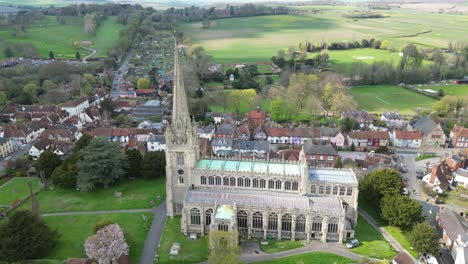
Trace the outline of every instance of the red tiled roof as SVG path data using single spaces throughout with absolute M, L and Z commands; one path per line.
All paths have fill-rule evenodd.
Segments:
M 406 131 L 396 130 L 395 133 L 395 135 L 397 139 L 408 140 L 415 140 L 422 139 L 422 133 L 419 131 Z
M 374 139 L 385 140 L 389 140 L 389 133 L 386 131 L 359 131 L 351 133 L 350 137 L 354 139 Z
M 136 90 L 136 92 L 137 96 L 138 94 L 145 95 L 152 94 L 156 93 L 156 90 L 154 89 L 140 89 Z
M 266 117 L 266 112 L 263 111 L 259 109 L 255 109 L 255 110 L 250 111 L 247 115 L 248 118 L 253 119 L 265 119 Z
M 453 134 L 457 136 L 455 137 L 468 137 L 468 128 L 466 128 L 459 126 L 457 126 L 453 128 L 452 131 Z

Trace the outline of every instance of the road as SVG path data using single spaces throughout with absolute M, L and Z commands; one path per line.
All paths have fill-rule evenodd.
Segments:
M 166 206 L 166 202 L 162 200 L 162 203 L 158 206 L 152 210 L 154 216 L 152 224 L 150 229 L 147 235 L 146 239 L 142 253 L 140 257 L 139 263 L 142 264 L 154 263 L 154 259 L 157 254 L 157 249 L 159 245 L 166 221 L 166 217 L 167 211 Z
M 125 73 L 127 69 L 129 61 L 131 57 L 133 52 L 133 48 L 130 48 L 124 58 L 121 65 L 118 70 L 115 74 L 113 84 L 112 84 L 110 96 L 113 101 L 117 100 L 123 91 L 120 89 L 122 80 L 124 79 Z

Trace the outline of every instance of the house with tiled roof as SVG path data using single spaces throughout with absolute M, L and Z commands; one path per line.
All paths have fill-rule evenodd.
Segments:
M 45 138 L 43 139 L 41 139 L 38 141 L 32 146 L 31 147 L 28 152 L 29 154 L 29 156 L 31 156 L 33 160 L 37 160 L 43 152 L 47 151 L 50 147 L 51 145 L 51 141 Z
M 212 153 L 217 156 L 227 156 L 232 154 L 233 144 L 233 139 L 231 138 L 213 138 L 211 145 L 212 149 Z
M 418 148 L 421 146 L 422 142 L 422 133 L 419 131 L 394 130 L 394 131 L 389 133 L 391 144 L 396 147 L 409 148 Z
M 380 120 L 385 122 L 388 128 L 398 128 L 400 129 L 405 127 L 407 123 L 401 114 L 397 112 L 385 112 L 381 114 L 381 116 Z
M 461 186 L 465 188 L 468 188 L 468 169 L 464 168 L 459 168 L 453 173 L 454 179 L 454 184 L 458 185 L 456 186 Z
M 251 138 L 251 132 L 249 126 L 245 124 L 244 125 L 240 124 L 236 129 L 235 136 L 237 139 L 246 140 L 250 140 Z
M 431 119 L 425 116 L 423 116 L 418 119 L 413 120 L 408 123 L 407 130 L 412 131 L 419 131 L 423 134 L 422 144 L 427 146 L 438 147 L 444 145 L 446 141 L 446 136 L 443 130 L 440 125 L 436 123 Z
M 165 135 L 151 135 L 148 139 L 146 143 L 147 148 L 146 148 L 148 152 L 161 151 L 165 151 L 166 145 Z
M 251 111 L 246 114 L 246 118 L 251 126 L 254 127 L 261 125 L 263 125 L 269 120 L 268 116 L 266 112 L 260 109 L 260 107 L 257 107 L 257 108 Z
M 376 119 L 376 117 L 375 116 L 365 111 L 346 111 L 342 112 L 340 120 L 341 119 L 342 120 L 346 118 L 350 118 L 356 120 L 359 124 L 361 129 L 369 128 L 370 124 L 371 126 Z
M 232 149 L 233 155 L 238 155 L 250 157 L 265 157 L 268 152 L 269 152 L 270 148 L 270 143 L 266 140 L 239 140 L 235 139 L 234 141 L 233 139 L 233 144 Z
M 152 88 L 148 89 L 137 89 L 136 92 L 136 96 L 139 97 L 151 97 L 158 96 L 156 89 Z
M 450 135 L 450 140 L 453 147 L 458 148 L 468 148 L 468 128 L 463 128 L 465 127 L 455 125 L 453 129 L 451 130 Z
M 215 128 L 213 125 L 209 124 L 210 125 L 202 126 L 198 126 L 197 128 L 197 132 L 198 138 L 205 138 L 211 141 L 215 134 Z
M 401 251 L 393 258 L 392 263 L 393 264 L 414 264 L 416 263 L 414 259 L 410 254 L 405 251 Z
M 312 141 L 307 141 L 304 145 L 304 150 L 308 159 L 308 164 L 313 167 L 318 168 L 335 168 L 339 157 L 337 150 L 335 148 L 331 143 L 327 141 L 314 140 Z
M 338 128 L 326 127 L 320 127 L 319 129 L 320 133 L 320 137 L 319 139 L 323 140 L 327 140 L 334 144 L 335 146 L 340 147 L 344 147 L 345 145 L 345 137 Z
M 466 260 L 468 255 L 468 247 L 466 247 L 466 243 L 468 243 L 468 223 L 466 219 L 462 216 L 453 211 L 448 208 L 440 207 L 440 211 L 436 214 L 436 222 L 438 226 L 442 233 L 442 238 L 445 243 L 445 247 L 449 249 L 456 263 L 467 263 L 465 262 L 458 262 L 462 259 Z
M 215 134 L 215 137 L 220 138 L 233 138 L 235 133 L 236 128 L 236 124 L 224 123 L 217 127 Z
M 435 191 L 439 193 L 443 193 L 449 189 L 452 182 L 452 171 L 450 167 L 448 165 L 446 161 L 442 161 L 441 163 L 433 167 L 430 173 L 423 177 L 422 181 L 426 183 L 429 186 Z
M 0 137 L 0 157 L 3 158 L 4 158 L 15 151 L 15 148 L 11 139 Z
M 348 144 L 350 147 L 353 143 L 357 149 L 372 148 L 378 148 L 384 146 L 388 146 L 390 142 L 390 137 L 388 131 L 356 131 L 348 135 Z
M 258 126 L 254 128 L 253 133 L 253 139 L 256 140 L 267 140 L 267 127 L 264 125 L 258 125 Z
M 286 144 L 301 145 L 305 142 L 312 139 L 316 138 L 320 138 L 320 131 L 318 128 L 308 127 L 294 127 L 292 128 L 268 128 L 267 131 L 268 138 L 266 139 L 272 144 Z
M 62 110 L 63 110 L 69 113 L 70 116 L 75 116 L 73 115 L 79 116 L 86 111 L 84 110 L 86 109 L 90 106 L 89 101 L 87 97 L 82 97 L 82 98 L 72 101 L 64 103 L 60 106 Z

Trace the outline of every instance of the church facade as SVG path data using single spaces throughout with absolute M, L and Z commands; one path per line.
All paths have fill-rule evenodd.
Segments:
M 354 228 L 357 222 L 358 181 L 352 170 L 330 169 L 317 169 L 308 166 L 304 150 L 301 151 L 299 161 L 272 160 L 268 159 L 261 160 L 234 158 L 217 159 L 201 157 L 198 148 L 196 124 L 190 119 L 184 85 L 179 69 L 178 54 L 176 50 L 174 72 L 173 113 L 171 122 L 166 131 L 166 199 L 168 216 L 182 215 L 181 230 L 185 235 L 193 233 L 204 235 L 213 230 L 236 231 L 241 237 L 247 237 L 300 240 L 343 241 L 354 237 Z

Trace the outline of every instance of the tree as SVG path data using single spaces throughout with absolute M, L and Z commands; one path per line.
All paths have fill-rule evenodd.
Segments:
M 46 179 L 50 178 L 50 177 L 57 166 L 58 167 L 61 163 L 61 161 L 59 156 L 50 151 L 45 151 L 47 152 L 42 153 L 36 163 L 37 170 L 40 172 L 44 173 L 44 175 Z
M 0 108 L 2 108 L 3 110 L 3 108 L 8 100 L 8 99 L 4 91 L 0 91 Z
M 123 254 L 128 255 L 129 251 L 129 247 L 125 240 L 123 231 L 118 224 L 109 224 L 96 232 L 96 234 L 88 238 L 85 243 L 85 251 L 88 258 L 96 260 L 98 264 L 99 263 L 105 264 L 110 263 L 115 263 L 118 258 Z
M 97 27 L 97 23 L 96 16 L 94 13 L 92 14 L 89 13 L 85 15 L 84 20 L 84 30 L 85 34 L 92 36 L 94 36 L 96 32 Z
M 141 176 L 143 160 L 143 157 L 138 149 L 130 149 L 125 152 L 125 153 L 127 157 L 128 161 L 129 164 L 127 173 L 128 177 L 137 178 Z
M 280 98 L 278 98 L 270 102 L 270 107 L 272 115 L 274 118 L 274 120 L 279 120 L 280 118 L 280 116 L 285 116 L 286 108 L 284 101 Z
M 81 59 L 81 55 L 80 52 L 77 51 L 75 55 L 76 59 L 80 60 Z
M 165 177 L 165 168 L 166 164 L 165 157 L 165 152 L 163 151 L 158 151 L 154 152 L 147 152 L 144 157 L 143 159 L 142 166 L 142 176 L 145 178 L 154 178 Z
M 77 177 L 77 188 L 82 191 L 90 191 L 96 188 L 97 185 L 101 185 L 105 188 L 108 188 L 111 184 L 125 176 L 128 165 L 128 161 L 125 155 L 121 153 L 119 146 L 117 144 L 110 142 L 105 138 L 98 138 L 91 140 L 90 144 L 83 149 L 79 151 L 80 159 L 77 164 L 79 171 Z
M 106 121 L 109 119 L 113 112 L 115 107 L 114 104 L 114 102 L 109 98 L 105 98 L 100 104 L 100 111 L 104 116 L 104 120 Z
M 19 210 L 21 211 L 16 211 L 5 221 L 0 226 L 0 255 L 3 260 L 9 262 L 17 262 L 28 259 L 33 259 L 42 258 L 48 255 L 49 253 L 55 246 L 59 237 L 58 232 L 49 228 L 42 219 L 25 210 Z
M 150 80 L 146 78 L 139 78 L 137 81 L 137 89 L 148 89 L 150 86 Z
M 343 118 L 345 119 L 340 120 L 340 124 L 342 131 L 346 132 L 350 132 L 355 129 L 359 129 L 360 126 L 358 121 L 356 119 L 349 117 Z
M 256 91 L 253 89 L 247 89 L 243 90 L 237 90 L 229 92 L 227 96 L 228 100 L 228 104 L 235 109 L 236 113 L 238 114 L 240 113 L 240 109 L 242 104 L 250 105 L 256 95 Z
M 87 134 L 83 134 L 81 138 L 75 143 L 74 152 L 77 152 L 85 147 L 89 145 L 89 144 L 93 138 L 93 137 Z
M 422 206 L 416 201 L 412 199 L 405 195 L 399 194 L 395 195 L 390 195 L 384 196 L 381 202 L 381 206 L 382 218 L 388 222 L 389 224 L 400 228 L 404 230 L 410 230 L 413 225 L 423 220 L 422 215 Z
M 49 51 L 49 58 L 53 60 L 54 59 L 55 59 L 53 51 L 51 51 L 53 50 Z
M 211 231 L 209 235 L 209 257 L 208 262 L 211 264 L 223 263 L 226 264 L 238 264 L 239 262 L 238 255 L 239 251 L 238 240 L 238 233 L 233 231 Z
M 439 236 L 436 229 L 432 226 L 425 222 L 421 223 L 417 223 L 414 227 L 410 235 L 410 240 L 411 244 L 416 251 L 423 254 L 429 253 L 435 255 L 439 253 L 439 247 L 440 249 L 439 240 Z
M 12 48 L 9 46 L 7 46 L 4 50 L 4 56 L 7 58 L 13 57 L 14 56 Z
M 447 115 L 448 113 L 448 105 L 446 104 L 441 100 L 440 100 L 433 104 L 432 109 L 438 116 L 443 117 Z
M 380 169 L 371 172 L 366 175 L 359 185 L 360 190 L 366 198 L 370 201 L 374 201 L 378 205 L 383 197 L 387 195 L 389 196 L 400 195 L 402 191 L 402 180 L 400 174 L 396 171 L 392 169 Z

